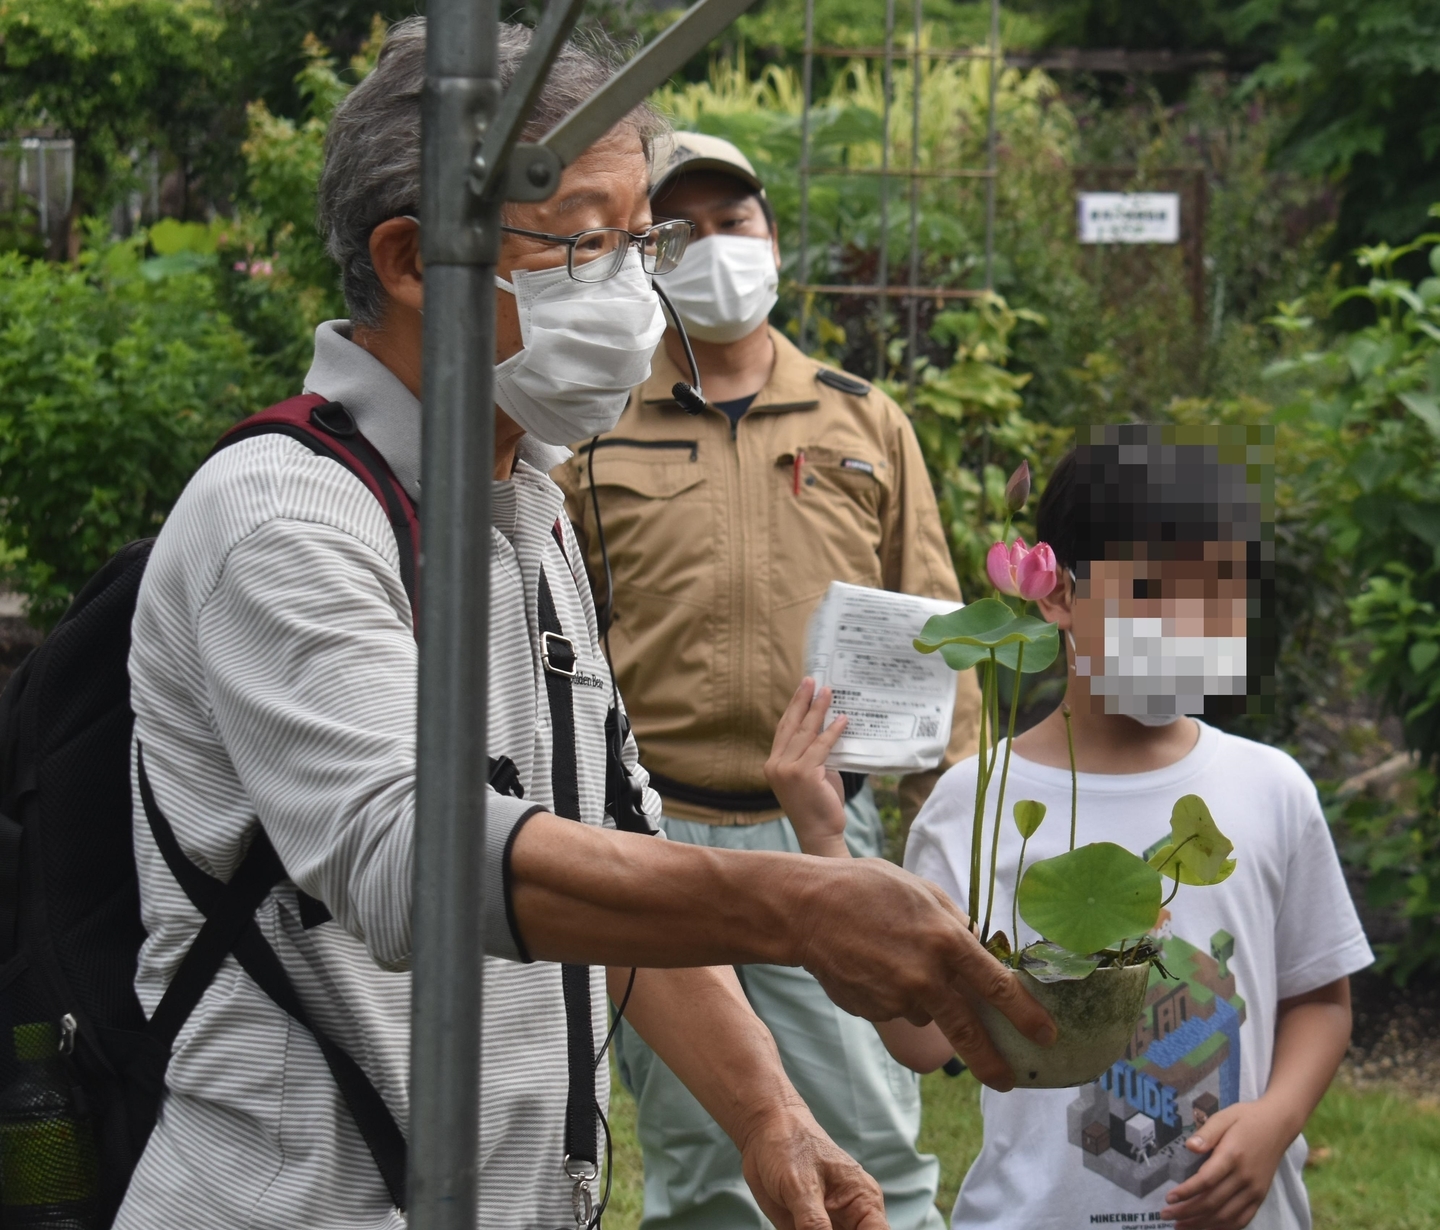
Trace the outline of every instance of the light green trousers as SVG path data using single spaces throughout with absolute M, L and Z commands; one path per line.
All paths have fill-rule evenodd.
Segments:
M 789 1077 L 824 1130 L 882 1186 L 891 1230 L 944 1230 L 945 1220 L 934 1205 L 939 1174 L 939 1161 L 915 1148 L 920 1124 L 919 1077 L 890 1058 L 871 1024 L 834 1006 L 816 980 L 801 968 L 751 964 L 736 969 L 750 1004 L 772 1032 Z M 613 1039 L 621 1079 L 636 1098 L 645 1177 L 643 1230 L 769 1230 L 744 1180 L 738 1150 L 676 1077 L 624 1021 Z M 724 827 L 666 817 L 663 823 L 670 841 L 730 849 L 800 852 L 795 832 L 787 819 L 750 826 Z M 875 802 L 868 787 L 847 806 L 846 842 L 857 858 L 881 854 L 883 835 Z

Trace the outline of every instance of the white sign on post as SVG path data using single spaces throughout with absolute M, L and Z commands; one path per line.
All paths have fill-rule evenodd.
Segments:
M 1139 193 L 1083 192 L 1078 194 L 1079 241 L 1083 244 L 1129 243 L 1134 244 L 1175 244 L 1179 242 L 1179 195 L 1175 193 Z

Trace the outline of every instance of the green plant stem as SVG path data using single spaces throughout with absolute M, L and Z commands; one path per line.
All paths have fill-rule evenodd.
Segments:
M 1069 847 L 1071 851 L 1075 850 L 1078 800 L 1078 792 L 1071 711 L 1068 703 L 1061 706 L 1066 727 L 1071 781 L 1071 814 Z
M 991 748 L 986 775 L 986 787 L 987 793 L 994 774 L 998 753 L 1000 734 L 1000 709 L 998 663 L 993 650 L 991 650 L 990 665 L 991 683 L 990 701 L 991 709 L 989 727 Z
M 1012 689 L 1005 754 L 1002 770 L 993 830 L 989 881 L 984 924 L 982 928 L 982 944 L 988 937 L 994 899 L 998 857 L 998 847 L 1002 822 L 1003 805 L 1018 708 L 1018 695 L 1023 666 L 1024 642 L 1017 644 L 1017 662 Z
M 983 828 L 984 808 L 988 783 L 987 764 L 987 727 L 992 679 L 983 668 L 983 664 L 977 664 L 976 669 L 981 681 L 982 701 L 978 732 L 977 777 L 972 837 L 968 911 L 970 926 L 973 932 L 979 913 L 980 886 L 982 869 Z
M 1188 838 L 1173 850 L 1171 856 L 1157 869 L 1162 875 L 1165 866 L 1175 859 L 1181 849 L 1195 839 L 1194 835 Z M 1177 896 L 1180 885 L 1180 880 L 1177 872 L 1171 893 L 1160 903 L 1163 910 Z
M 1012 897 L 1012 930 L 1011 943 L 1012 951 L 1018 954 L 1020 947 L 1018 939 L 1018 894 L 1023 872 L 1024 859 L 1028 843 L 1028 837 L 1022 837 L 1022 846 L 1019 857 L 1014 893 Z

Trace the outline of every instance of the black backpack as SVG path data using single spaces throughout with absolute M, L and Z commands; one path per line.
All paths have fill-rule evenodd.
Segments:
M 170 869 L 206 921 L 148 1023 L 133 987 L 138 951 L 144 939 L 134 859 L 130 759 L 133 726 L 128 669 L 131 619 L 154 539 L 129 543 L 89 580 L 54 630 L 14 673 L 0 698 L 0 1227 L 44 1226 L 51 1230 L 103 1230 L 111 1224 L 155 1122 L 173 1039 L 229 953 L 282 1008 L 314 1034 L 397 1207 L 404 1209 L 405 1141 L 382 1099 L 358 1065 L 310 1021 L 278 959 L 253 922 L 253 912 L 285 874 L 262 830 L 228 885 L 214 879 L 185 858 L 148 788 L 140 751 L 139 779 L 146 817 Z M 404 582 L 412 594 L 419 535 L 414 505 L 340 405 L 309 395 L 279 404 L 228 431 L 216 448 L 264 431 L 287 434 L 345 466 L 376 495 L 396 530 Z M 301 899 L 306 926 L 329 919 L 322 903 Z

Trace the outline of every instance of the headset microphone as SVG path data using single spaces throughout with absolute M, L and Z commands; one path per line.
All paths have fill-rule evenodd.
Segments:
M 676 382 L 672 388 L 672 395 L 677 403 L 690 415 L 700 415 L 704 410 L 706 405 L 701 386 L 701 380 L 691 344 L 682 321 L 667 295 L 652 278 L 652 286 L 678 334 L 682 344 L 693 383 Z

